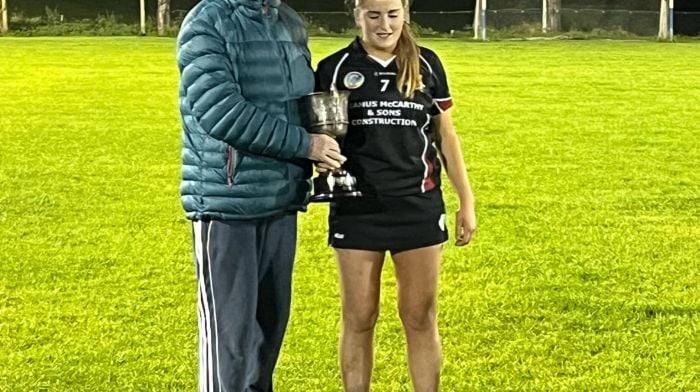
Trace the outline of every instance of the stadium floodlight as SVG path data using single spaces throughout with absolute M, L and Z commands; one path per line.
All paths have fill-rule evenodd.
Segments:
M 7 1 L 5 0 L 1 0 L 0 7 L 0 33 L 6 33 L 9 29 L 8 20 L 8 16 Z
M 140 32 L 141 36 L 145 36 L 146 34 L 146 17 L 145 4 L 145 0 L 140 0 Z

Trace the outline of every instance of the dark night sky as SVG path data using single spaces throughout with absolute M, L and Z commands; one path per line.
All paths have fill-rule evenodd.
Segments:
M 10 10 L 22 11 L 27 15 L 43 14 L 44 7 L 57 8 L 61 11 L 71 11 L 92 17 L 99 13 L 110 11 L 126 15 L 131 12 L 137 12 L 136 1 L 114 0 L 8 0 Z M 658 10 L 659 0 L 562 0 L 562 6 L 569 8 L 592 8 L 650 10 Z M 474 8 L 475 0 L 414 0 L 411 8 L 415 11 L 437 11 L 470 10 Z M 298 11 L 331 11 L 346 10 L 345 0 L 283 0 Z M 538 7 L 542 0 L 489 0 L 489 8 Z M 678 11 L 700 11 L 700 0 L 675 0 L 675 6 Z M 172 0 L 172 9 L 190 9 L 198 0 Z M 148 7 L 155 10 L 156 0 L 147 0 Z

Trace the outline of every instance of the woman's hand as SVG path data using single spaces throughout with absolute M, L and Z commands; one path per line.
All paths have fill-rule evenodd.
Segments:
M 443 165 L 460 201 L 460 210 L 456 212 L 455 227 L 456 246 L 463 246 L 468 244 L 471 240 L 476 229 L 477 223 L 474 205 L 474 198 L 468 176 L 461 148 L 461 144 L 453 123 L 450 110 L 448 110 L 433 118 L 437 123 L 441 141 L 439 147 L 443 160 Z
M 461 208 L 456 212 L 455 223 L 455 235 L 456 239 L 455 244 L 457 246 L 464 246 L 470 243 L 477 226 L 477 222 L 474 208 L 472 204 L 471 206 Z

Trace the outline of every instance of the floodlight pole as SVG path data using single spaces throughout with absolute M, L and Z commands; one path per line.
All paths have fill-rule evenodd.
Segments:
M 669 39 L 669 25 L 668 27 L 669 17 L 668 13 L 669 7 L 669 0 L 660 0 L 659 30 L 657 38 L 659 40 L 665 40 Z
M 475 5 L 474 14 L 473 27 L 474 35 L 474 39 L 478 39 L 480 38 L 481 20 L 481 11 L 480 13 L 481 5 L 481 0 L 476 0 Z
M 1 15 L 0 20 L 0 33 L 6 33 L 9 29 L 8 20 L 8 16 L 7 1 L 5 0 L 1 0 L 0 7 L 0 11 Z
M 487 40 L 486 33 L 486 26 L 487 20 L 486 18 L 487 0 L 481 0 L 481 11 L 480 9 L 481 15 L 481 38 L 484 42 L 485 41 Z
M 661 0 L 660 3 L 661 3 L 659 23 L 659 27 L 658 40 L 666 40 L 673 41 L 674 37 L 674 0 Z
M 669 40 L 672 41 L 674 40 L 674 0 L 670 0 L 669 5 L 669 9 L 668 13 L 669 17 Z
M 474 39 L 486 40 L 486 18 L 487 0 L 476 0 L 474 18 L 473 28 L 474 32 Z
M 549 29 L 548 26 L 548 0 L 542 0 L 542 31 L 543 33 L 547 33 Z
M 140 0 L 140 35 L 145 37 L 146 33 L 146 17 L 145 4 L 145 0 Z

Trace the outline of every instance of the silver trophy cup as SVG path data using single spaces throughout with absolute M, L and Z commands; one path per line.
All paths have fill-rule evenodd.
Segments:
M 308 95 L 303 98 L 304 116 L 304 122 L 307 129 L 310 133 L 325 134 L 339 141 L 346 135 L 348 124 L 348 105 L 349 91 L 332 91 L 328 92 L 319 92 Z M 310 202 L 328 202 L 347 197 L 358 197 L 362 195 L 356 188 L 357 181 L 355 177 L 341 167 L 331 172 L 326 172 L 313 179 L 313 193 Z

